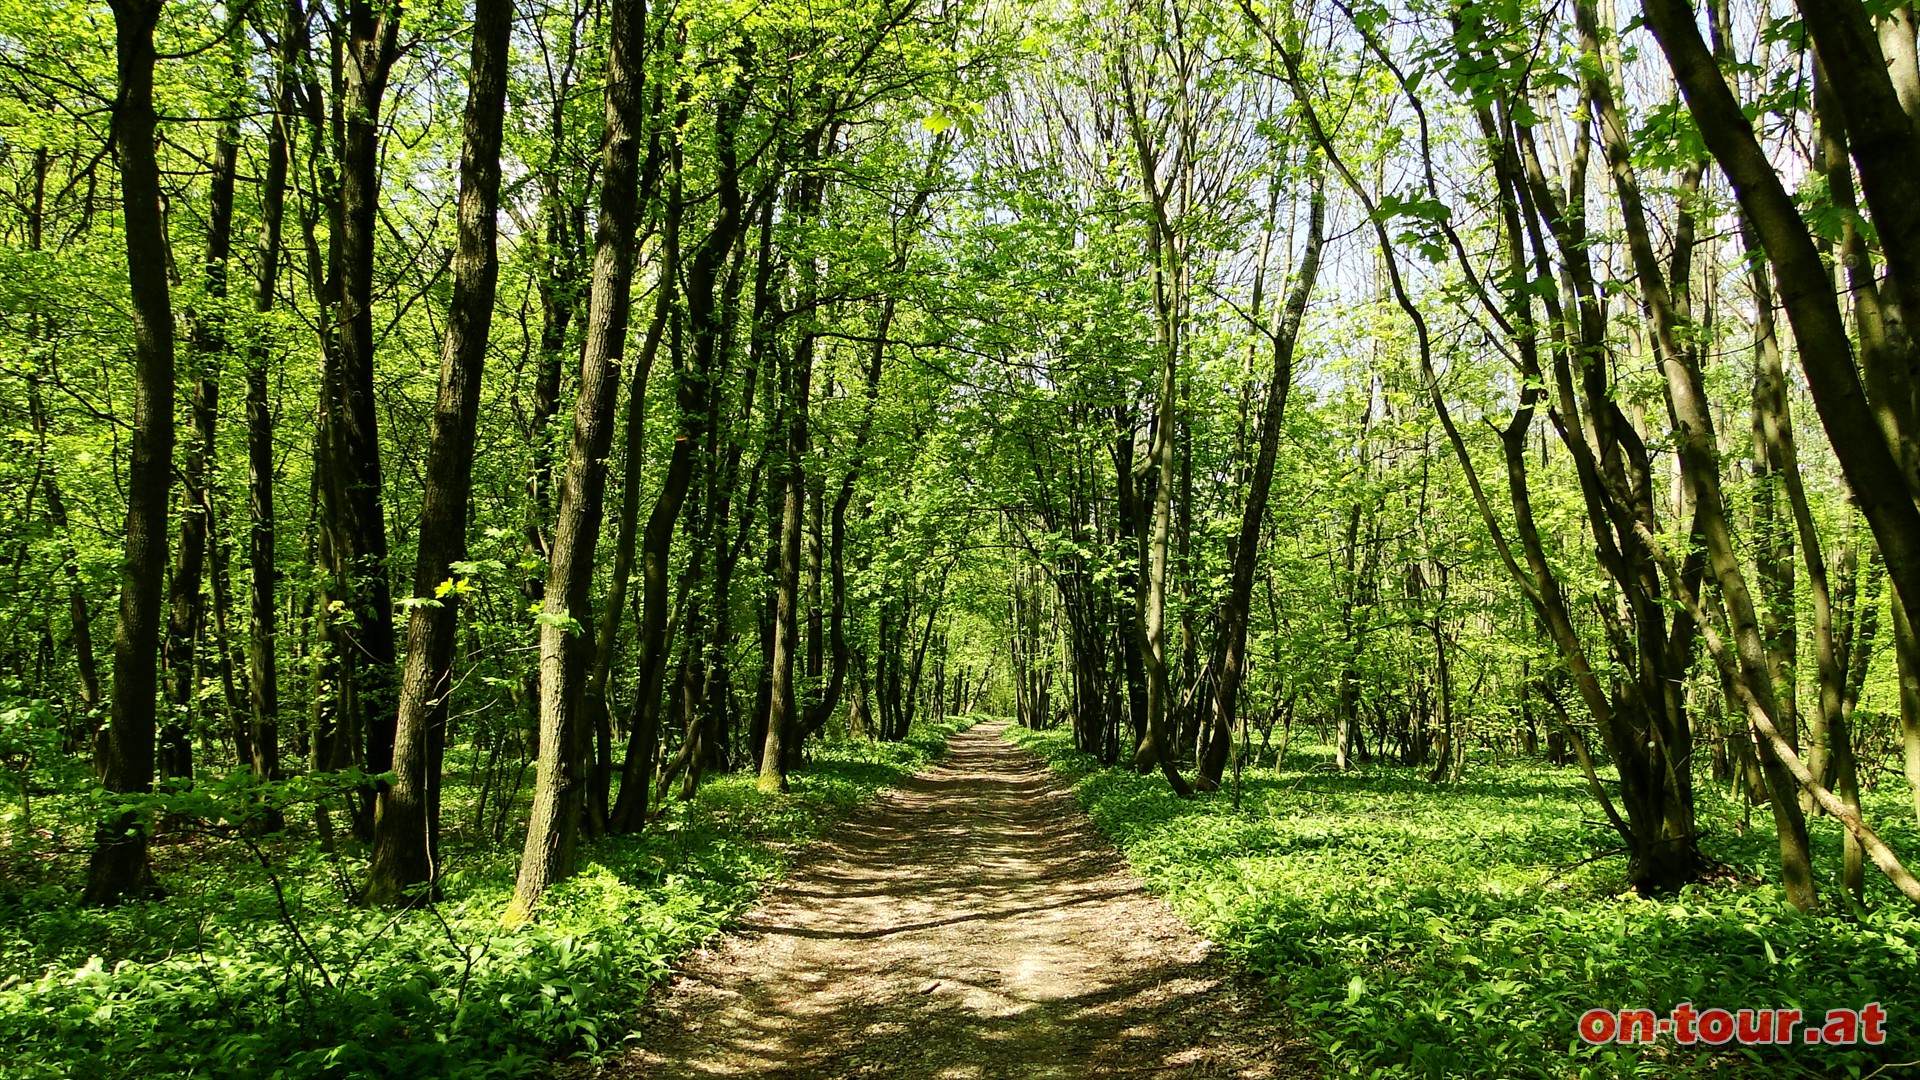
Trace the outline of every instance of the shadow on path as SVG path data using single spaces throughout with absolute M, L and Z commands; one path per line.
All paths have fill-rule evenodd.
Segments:
M 1253 985 L 1208 956 L 1209 946 L 1143 887 L 1041 761 L 1000 740 L 1001 725 L 981 725 L 954 737 L 951 754 L 836 831 L 729 934 L 687 960 L 675 981 L 648 1002 L 642 1046 L 608 1069 L 612 1076 L 657 1078 L 752 1076 L 797 1078 L 1288 1077 L 1312 1075 L 1311 1052 L 1263 1005 Z

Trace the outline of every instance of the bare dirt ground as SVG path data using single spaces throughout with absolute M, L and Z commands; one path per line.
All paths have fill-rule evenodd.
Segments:
M 609 1069 L 611 1076 L 661 1078 L 742 1076 L 795 1078 L 1294 1077 L 1313 1075 L 1310 1051 L 1264 1003 L 1254 983 L 1209 954 L 1209 946 L 1141 885 L 1041 761 L 1000 740 L 1000 725 L 981 725 L 955 737 L 948 759 L 912 779 L 822 843 L 731 933 L 694 955 L 646 1007 L 640 1048 Z

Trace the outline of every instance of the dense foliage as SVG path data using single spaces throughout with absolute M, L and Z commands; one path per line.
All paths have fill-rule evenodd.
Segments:
M 1568 994 L 1678 994 L 1603 940 L 1618 908 L 1681 966 L 1750 937 L 1893 998 L 1884 957 L 1911 954 L 1920 819 L 1920 49 L 1907 5 L 1835 0 L 0 0 L 0 911 L 8 1024 L 61 1068 L 187 1053 L 177 1037 L 247 1001 L 227 1062 L 319 1054 L 289 1071 L 406 1070 L 348 1058 L 380 1038 L 477 1068 L 478 1045 L 573 1047 L 762 877 L 751 836 L 802 828 L 750 801 L 985 708 L 1060 729 L 1112 774 L 1089 783 L 1131 850 L 1174 891 L 1274 858 L 1190 913 L 1330 1013 L 1339 1063 L 1503 1069 L 1567 1037 L 1559 1012 L 1492 1057 L 1456 1063 L 1434 1040 L 1527 985 Z M 1433 940 L 1388 917 L 1431 883 L 1472 872 L 1393 808 L 1434 805 L 1497 828 L 1483 850 L 1505 900 L 1436 885 Z M 1313 831 L 1382 865 L 1374 893 L 1282 855 Z M 1338 940 L 1311 962 L 1235 912 L 1312 911 Z M 1253 762 L 1332 754 L 1288 805 Z M 1223 789 L 1253 791 L 1279 824 L 1210 817 Z M 1592 859 L 1560 893 L 1518 888 L 1532 866 Z M 1377 1018 L 1402 1007 L 1437 1017 L 1398 1051 Z M 613 942 L 604 900 L 639 889 L 632 941 Z M 1523 981 L 1498 949 L 1552 953 Z

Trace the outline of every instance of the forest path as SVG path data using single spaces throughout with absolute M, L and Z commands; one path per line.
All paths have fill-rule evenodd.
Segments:
M 1311 1054 L 1265 1006 L 1252 982 L 1209 956 L 1209 945 L 1141 884 L 1041 760 L 1000 740 L 1001 724 L 982 724 L 953 737 L 950 754 L 835 831 L 727 935 L 685 961 L 677 978 L 647 1003 L 641 1047 L 611 1069 L 612 1075 L 649 1078 L 741 1076 L 798 1078 L 1281 1077 L 1312 1075 Z

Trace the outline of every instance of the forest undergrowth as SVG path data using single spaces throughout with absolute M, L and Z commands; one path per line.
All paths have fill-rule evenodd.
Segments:
M 1074 780 L 1076 796 L 1152 889 L 1227 953 L 1267 979 L 1294 1021 L 1325 1053 L 1330 1074 L 1375 1077 L 1851 1077 L 1908 1075 L 1920 1053 L 1912 1006 L 1920 1001 L 1920 917 L 1882 881 L 1868 882 L 1869 909 L 1800 916 L 1785 901 L 1764 806 L 1744 829 L 1740 804 L 1703 781 L 1699 808 L 1707 852 L 1722 864 L 1719 876 L 1664 900 L 1641 900 L 1626 886 L 1624 858 L 1592 856 L 1616 846 L 1575 771 L 1530 762 L 1473 760 L 1458 783 L 1432 784 L 1417 769 L 1376 764 L 1338 775 L 1324 747 L 1294 747 L 1282 768 L 1248 769 L 1236 811 L 1232 787 L 1183 801 L 1157 776 L 1106 768 L 1073 749 L 1071 731 L 1008 728 L 1007 736 Z M 1652 1045 L 1591 1047 L 1580 1042 L 1575 1023 L 1588 1008 L 1645 1007 L 1664 1017 L 1674 1006 L 1799 1008 L 1810 1018 L 1876 1001 L 1889 1011 L 1887 1042 L 1881 1047 Z M 1879 820 L 1898 821 L 1902 792 L 1882 789 L 1864 800 Z M 1841 839 L 1833 821 L 1810 822 L 1818 849 L 1837 853 Z M 1914 829 L 1889 825 L 1890 841 L 1912 847 Z
M 440 904 L 387 912 L 349 903 L 349 887 L 364 876 L 365 856 L 343 841 L 330 856 L 300 816 L 284 835 L 257 843 L 185 822 L 154 853 L 166 898 L 103 910 L 78 907 L 79 850 L 89 822 L 79 802 L 37 804 L 31 833 L 14 817 L 0 859 L 0 1077 L 38 1080 L 77 1077 L 509 1077 L 533 1074 L 557 1057 L 593 1057 L 620 1049 L 637 1002 L 679 954 L 713 934 L 785 872 L 795 848 L 943 752 L 948 736 L 972 720 L 918 724 L 905 742 L 820 741 L 787 795 L 760 793 L 750 773 L 709 778 L 691 802 L 675 802 L 647 832 L 589 844 L 579 873 L 555 890 L 538 923 L 507 930 L 500 922 L 514 887 L 515 859 L 496 844 L 453 841 Z M 466 822 L 472 790 L 454 783 L 448 789 L 446 819 Z

